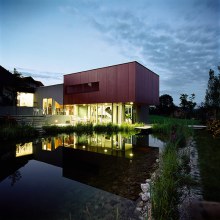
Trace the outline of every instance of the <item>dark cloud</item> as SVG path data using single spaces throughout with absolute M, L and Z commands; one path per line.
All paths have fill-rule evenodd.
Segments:
M 104 20 L 97 17 L 92 17 L 93 24 L 103 35 L 110 43 L 117 45 L 121 48 L 127 48 L 122 50 L 128 58 L 138 57 L 132 49 L 139 51 L 139 61 L 160 75 L 161 85 L 161 91 L 169 91 L 177 97 L 178 96 L 176 88 L 183 93 L 196 93 L 200 90 L 200 94 L 196 94 L 199 99 L 203 99 L 205 88 L 200 86 L 206 86 L 208 73 L 209 68 L 215 68 L 220 60 L 219 53 L 219 41 L 220 35 L 217 27 L 216 12 L 214 8 L 218 5 L 217 2 L 209 4 L 209 1 L 205 1 L 199 4 L 200 1 L 196 1 L 191 11 L 195 10 L 195 13 L 187 20 L 184 13 L 183 17 L 184 22 L 176 23 L 174 20 L 173 24 L 165 21 L 151 24 L 150 20 L 138 16 L 130 11 L 123 11 L 120 13 L 113 11 L 103 14 Z M 213 19 L 207 18 L 210 14 L 213 9 Z M 206 6 L 208 11 L 206 16 Z M 203 14 L 198 14 L 199 11 Z

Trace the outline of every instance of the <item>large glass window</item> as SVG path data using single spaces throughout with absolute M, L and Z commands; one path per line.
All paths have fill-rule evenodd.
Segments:
M 35 94 L 31 93 L 17 92 L 17 106 L 22 107 L 33 107 L 34 99 L 34 95 Z
M 44 114 L 52 115 L 52 98 L 44 98 L 43 101 L 43 108 Z

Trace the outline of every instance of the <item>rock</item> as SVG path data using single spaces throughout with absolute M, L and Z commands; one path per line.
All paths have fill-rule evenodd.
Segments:
M 141 184 L 141 188 L 143 192 L 145 192 L 149 191 L 150 187 L 149 183 L 144 183 L 146 184 Z
M 149 198 L 150 193 L 148 193 L 144 192 L 146 193 L 141 193 L 141 199 L 144 201 L 148 201 L 150 197 Z

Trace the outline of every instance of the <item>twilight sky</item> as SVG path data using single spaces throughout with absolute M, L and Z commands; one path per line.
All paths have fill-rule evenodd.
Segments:
M 208 72 L 210 68 L 216 69 L 220 62 L 220 0 L 90 0 L 0 0 L 0 65 L 9 70 L 16 68 L 26 76 L 30 75 L 36 79 L 42 81 L 45 85 L 49 85 L 62 82 L 64 74 L 112 65 L 136 60 L 160 76 L 160 94 L 170 94 L 174 99 L 175 104 L 179 104 L 180 93 L 195 94 L 198 105 L 204 100 L 205 91 L 207 86 Z

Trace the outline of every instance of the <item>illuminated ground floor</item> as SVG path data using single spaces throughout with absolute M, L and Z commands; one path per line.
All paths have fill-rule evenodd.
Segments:
M 69 105 L 60 105 L 55 101 L 51 99 L 44 99 L 43 102 L 43 112 L 47 115 L 62 115 L 71 116 L 70 123 L 79 122 L 103 123 L 113 123 L 120 124 L 124 122 L 130 123 L 135 122 L 136 114 L 133 103 L 101 103 L 91 104 Z

